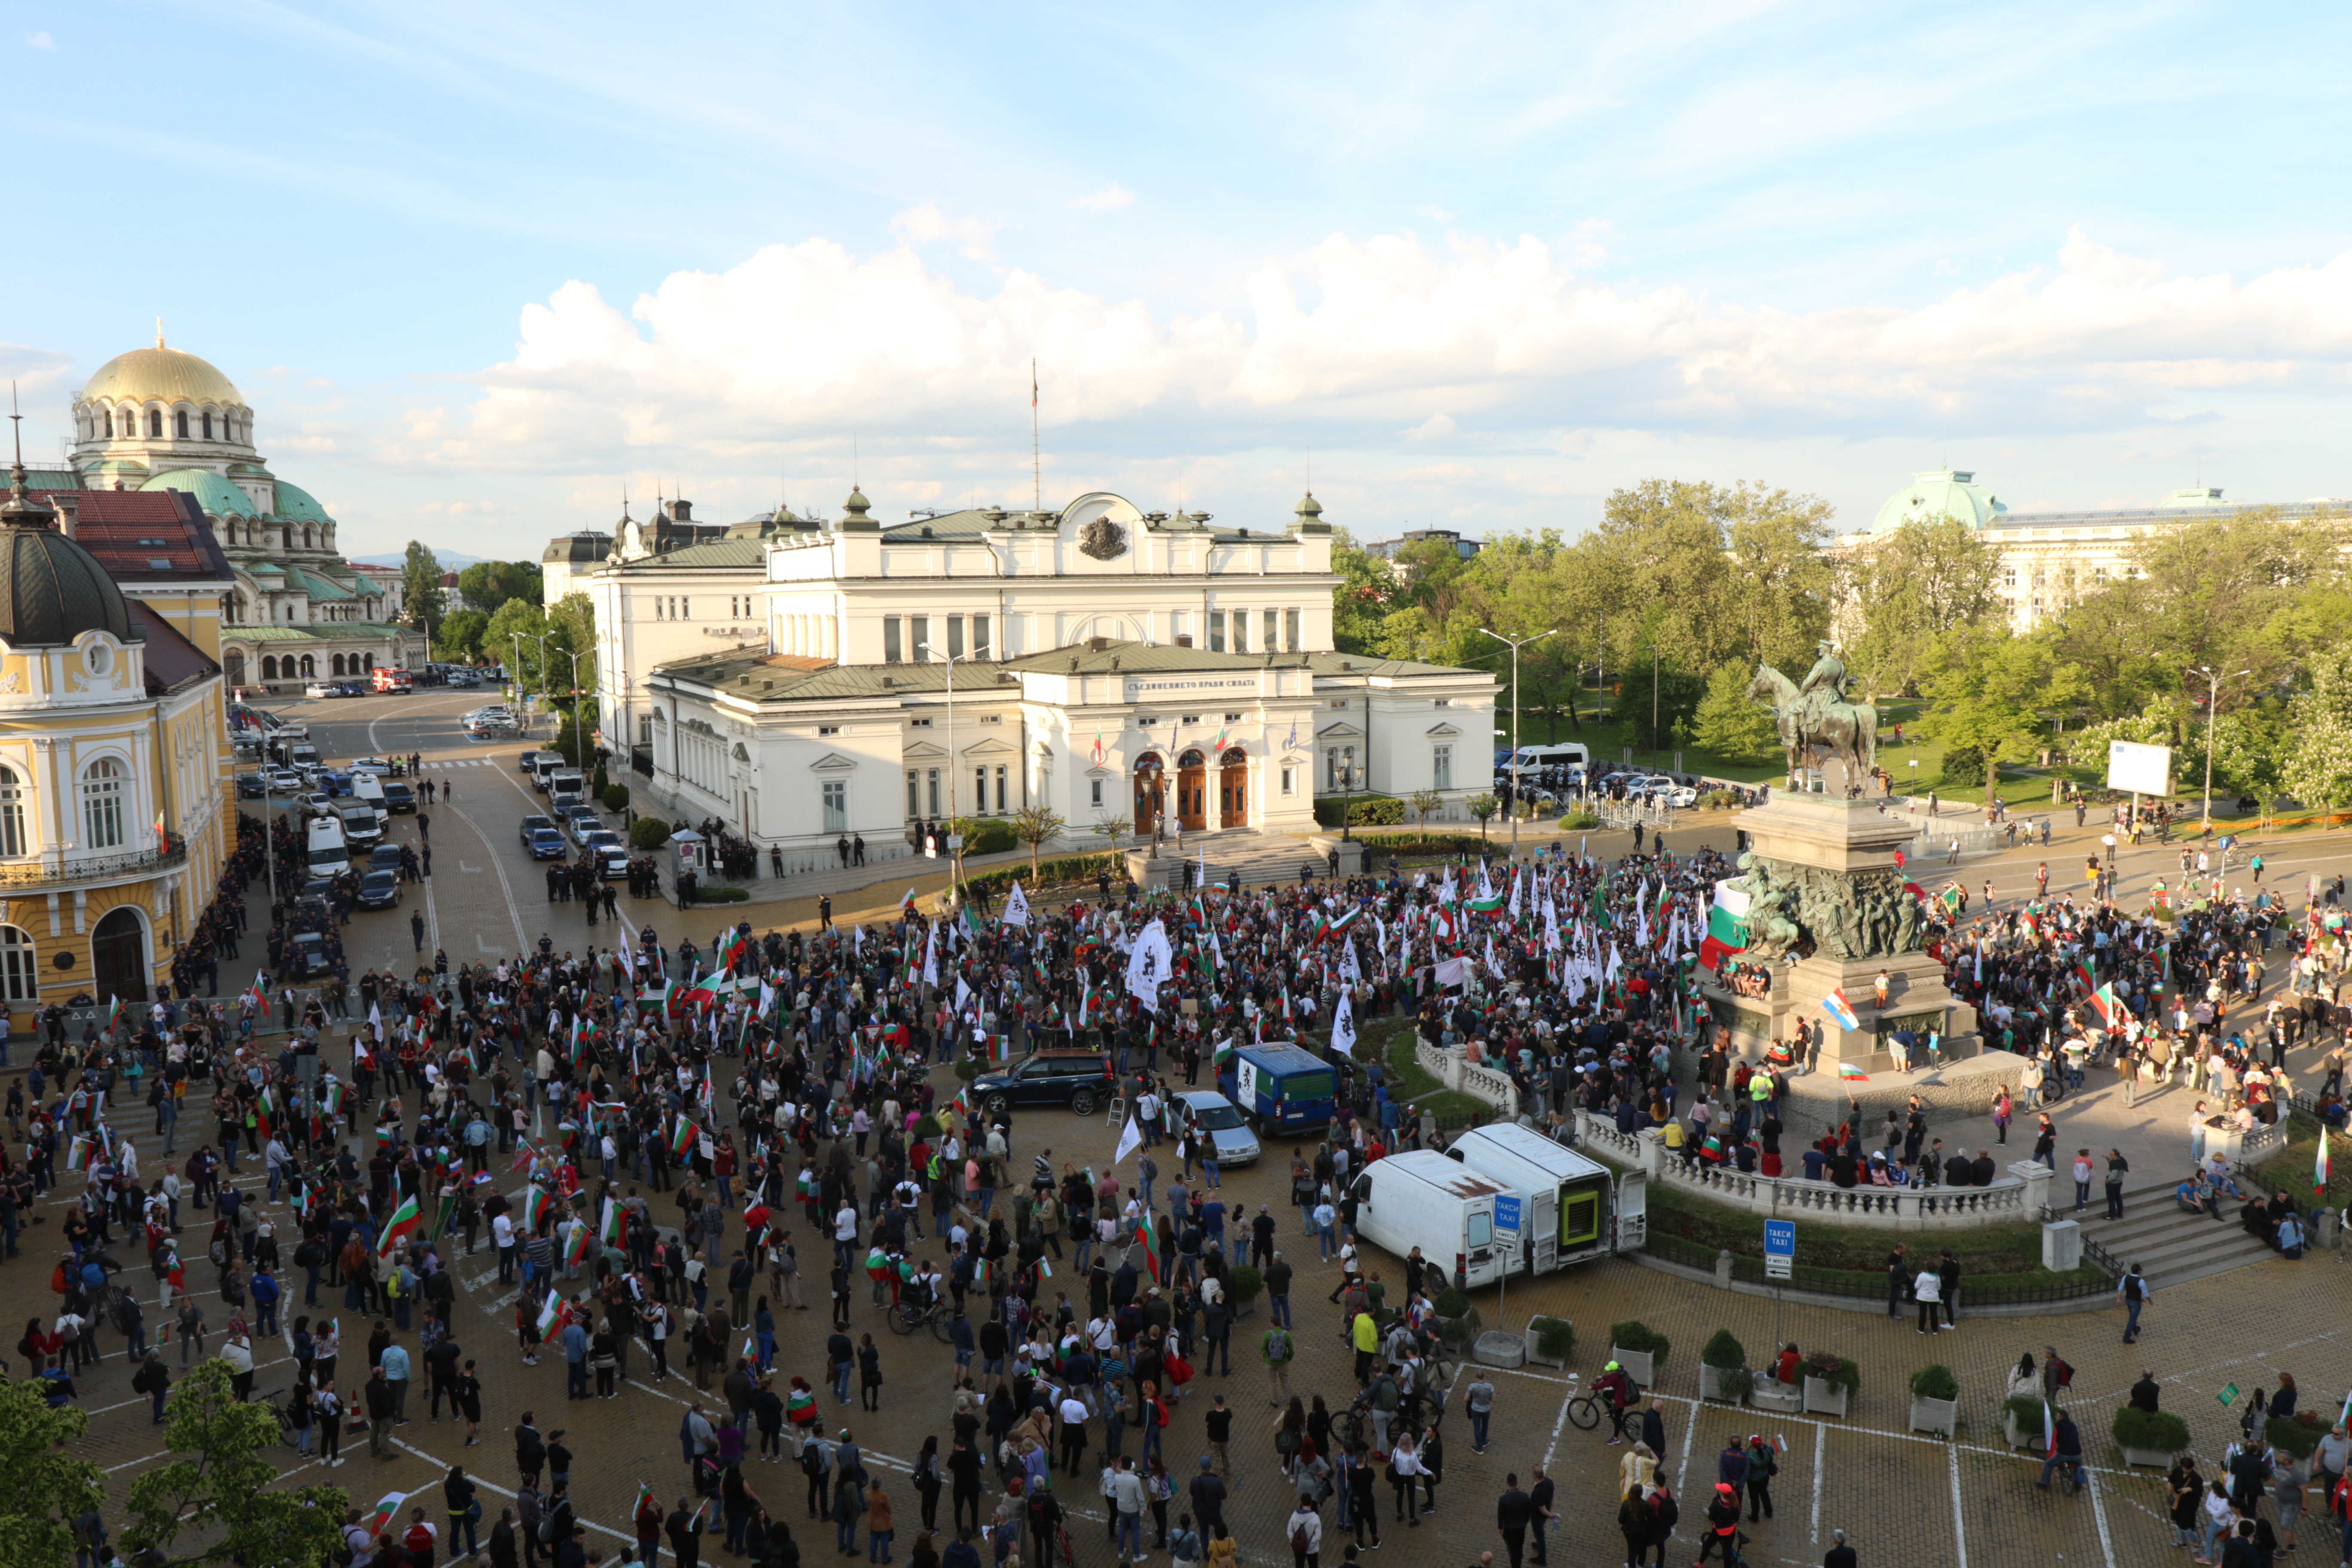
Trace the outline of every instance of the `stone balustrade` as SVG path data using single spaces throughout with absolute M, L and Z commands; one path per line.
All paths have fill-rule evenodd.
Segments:
M 1445 1048 L 1417 1036 L 1415 1058 L 1418 1066 L 1450 1089 L 1460 1090 L 1511 1116 L 1518 1111 L 1518 1090 L 1509 1075 L 1483 1065 L 1470 1063 L 1460 1047 Z
M 1936 1230 L 2008 1221 L 2041 1221 L 2053 1173 L 2036 1162 L 2018 1162 L 1988 1187 L 1842 1187 L 1797 1176 L 1769 1177 L 1670 1156 L 1654 1130 L 1624 1134 L 1610 1121 L 1585 1111 L 1577 1112 L 1578 1146 L 1604 1158 L 1645 1171 L 1654 1183 L 1758 1215 L 1893 1230 Z

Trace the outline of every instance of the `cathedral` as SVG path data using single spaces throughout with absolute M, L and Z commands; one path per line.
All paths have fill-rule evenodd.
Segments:
M 69 468 L 32 472 L 31 488 L 47 492 L 173 493 L 187 498 L 177 510 L 194 511 L 216 544 L 218 647 L 230 687 L 292 692 L 310 680 L 362 674 L 381 666 L 421 669 L 428 656 L 422 630 L 397 623 L 388 587 L 342 558 L 336 546 L 337 523 L 311 494 L 273 474 L 255 446 L 255 413 L 226 375 L 200 357 L 168 347 L 160 330 L 153 346 L 121 353 L 100 368 L 72 402 Z M 173 558 L 159 548 L 155 570 L 164 574 Z M 124 591 L 140 595 L 135 569 Z M 100 502 L 83 509 L 94 516 L 107 510 Z

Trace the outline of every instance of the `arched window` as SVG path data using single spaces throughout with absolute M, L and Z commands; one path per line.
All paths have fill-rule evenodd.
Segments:
M 225 655 L 226 674 L 230 686 L 242 686 L 246 679 L 246 657 L 239 651 L 231 648 Z
M 207 441 L 212 440 L 214 436 L 214 415 L 208 408 L 201 415 L 202 437 Z
M 148 412 L 148 433 L 151 437 L 160 438 L 163 435 L 162 411 L 151 408 Z
M 292 527 L 289 525 L 283 530 L 283 547 L 289 550 L 293 548 L 293 539 L 294 535 Z
M 0 857 L 15 858 L 26 854 L 22 784 L 17 774 L 11 769 L 0 765 Z
M 0 995 L 12 1003 L 30 1003 L 37 1001 L 38 980 L 36 947 L 30 935 L 18 927 L 0 927 Z
M 300 658 L 300 676 L 305 679 L 314 678 L 316 673 L 314 656 L 305 654 Z
M 101 410 L 99 415 L 100 426 L 99 434 L 105 437 L 110 438 L 114 434 L 112 418 L 110 411 Z
M 331 660 L 331 671 L 333 676 L 340 677 L 344 674 L 342 655 L 332 655 Z
M 116 759 L 101 757 L 91 763 L 83 775 L 82 786 L 86 843 L 89 848 L 118 848 L 124 843 L 123 769 Z
M 272 681 L 278 679 L 278 659 L 273 656 L 265 655 L 261 660 L 262 679 L 266 681 Z
M 302 530 L 303 548 L 310 549 L 313 546 L 312 530 L 309 525 L 305 525 Z
M 182 409 L 174 412 L 174 432 L 177 438 L 185 439 L 190 436 L 190 429 L 187 410 Z

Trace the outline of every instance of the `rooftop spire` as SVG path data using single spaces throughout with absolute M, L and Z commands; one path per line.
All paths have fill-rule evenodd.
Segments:
M 159 349 L 166 347 L 165 337 L 160 314 L 155 318 L 156 327 L 154 346 Z
M 11 415 L 14 451 L 7 500 L 0 503 L 0 526 L 47 527 L 55 511 L 28 497 L 26 470 L 23 465 L 21 445 L 21 413 L 17 411 L 16 383 L 11 379 Z

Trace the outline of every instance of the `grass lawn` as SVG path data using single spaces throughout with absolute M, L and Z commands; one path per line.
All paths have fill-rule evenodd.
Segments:
M 2315 1201 L 2312 1183 L 2320 1132 L 2319 1122 L 2298 1113 L 2292 1118 L 2285 1150 L 2251 1173 L 2260 1191 L 2265 1194 L 2284 1191 L 2302 1205 Z M 2326 1193 L 2329 1206 L 2340 1207 L 2352 1202 L 2352 1147 L 2341 1134 L 2330 1133 L 2331 1177 Z M 2347 1158 L 2336 1158 L 2339 1149 L 2346 1151 Z
M 1386 1065 L 1398 1100 L 1432 1112 L 1444 1123 L 1464 1123 L 1494 1114 L 1493 1108 L 1473 1095 L 1444 1089 L 1442 1082 L 1420 1067 L 1415 1058 L 1416 1033 L 1412 1020 L 1393 1020 L 1364 1030 L 1364 1040 Z

